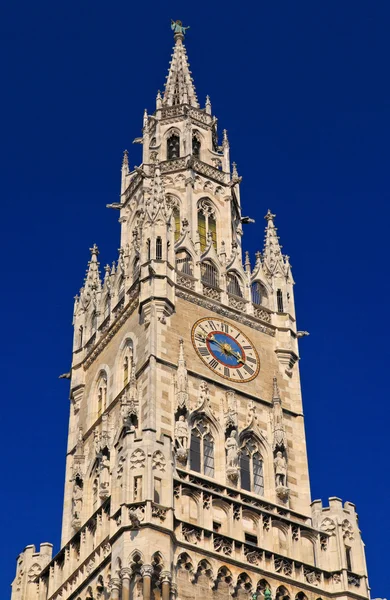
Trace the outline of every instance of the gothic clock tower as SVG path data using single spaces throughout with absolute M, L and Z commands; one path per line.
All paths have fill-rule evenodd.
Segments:
M 333 497 L 325 507 L 320 500 L 311 502 L 298 362 L 299 354 L 293 288 L 293 279 L 288 258 L 282 254 L 272 212 L 267 211 L 264 248 L 254 261 L 242 254 L 242 223 L 240 180 L 235 163 L 231 163 L 226 129 L 220 138 L 209 98 L 202 109 L 198 101 L 184 46 L 185 29 L 179 21 L 172 23 L 175 43 L 164 93 L 157 93 L 155 112 L 144 114 L 142 136 L 134 141 L 142 145 L 142 163 L 130 171 L 126 151 L 123 158 L 120 202 L 109 206 L 119 212 L 121 236 L 118 262 L 100 271 L 98 247 L 93 246 L 84 284 L 74 306 L 74 339 L 70 386 L 71 399 L 61 549 L 53 558 L 51 545 L 29 546 L 18 556 L 16 577 L 12 585 L 12 600 L 160 600 L 221 599 L 314 600 L 321 598 L 369 598 L 369 591 L 363 546 L 354 505 Z

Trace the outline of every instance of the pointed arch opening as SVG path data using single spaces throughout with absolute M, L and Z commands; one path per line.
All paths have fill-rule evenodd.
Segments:
M 200 264 L 201 272 L 201 282 L 206 285 L 215 288 L 219 288 L 219 275 L 217 267 L 210 261 L 206 260 Z
M 264 494 L 264 484 L 263 461 L 257 441 L 252 437 L 247 437 L 243 442 L 241 446 L 240 461 L 240 469 L 241 487 L 246 490 L 253 492 L 258 495 L 263 496 Z
M 192 155 L 196 158 L 200 159 L 201 143 L 201 141 L 199 133 L 195 131 L 192 136 Z
M 177 251 L 175 255 L 176 263 L 176 269 L 178 273 L 182 273 L 186 275 L 193 276 L 193 260 L 191 255 L 186 249 L 182 249 Z
M 229 272 L 227 275 L 227 292 L 232 295 L 239 297 L 243 298 L 242 283 L 239 278 L 235 272 Z
M 180 210 L 178 206 L 174 206 L 174 207 L 172 211 L 172 215 L 174 230 L 174 241 L 177 242 L 180 238 L 181 229 L 180 216 Z
M 200 418 L 194 422 L 191 432 L 190 451 L 190 466 L 191 470 L 196 471 L 210 477 L 214 477 L 215 468 L 214 459 L 214 439 L 212 435 L 210 426 L 207 419 Z
M 211 240 L 215 249 L 217 249 L 217 225 L 215 208 L 208 198 L 201 198 L 198 203 L 198 229 L 201 251 L 203 252 L 206 248 L 210 240 Z
M 176 159 L 180 157 L 180 138 L 179 133 L 174 129 L 167 138 L 167 160 L 172 160 Z
M 268 293 L 265 287 L 262 283 L 258 281 L 254 281 L 251 286 L 251 292 L 252 302 L 259 306 L 268 306 Z

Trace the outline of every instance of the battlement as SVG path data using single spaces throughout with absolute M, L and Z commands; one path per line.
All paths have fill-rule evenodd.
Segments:
M 19 555 L 17 559 L 16 575 L 12 585 L 12 600 L 36 600 L 38 588 L 36 582 L 38 576 L 47 564 L 52 560 L 53 544 L 46 542 L 40 544 L 39 551 L 36 551 L 35 545 L 28 545 Z

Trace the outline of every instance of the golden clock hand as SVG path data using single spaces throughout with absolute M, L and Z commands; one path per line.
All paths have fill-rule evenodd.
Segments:
M 212 334 L 209 338 L 209 341 L 214 343 L 221 347 L 224 352 L 233 356 L 240 362 L 244 364 L 245 364 L 245 360 L 242 358 L 241 354 L 237 352 L 232 350 L 233 349 L 228 350 L 225 345 L 221 343 L 217 340 L 215 338 Z

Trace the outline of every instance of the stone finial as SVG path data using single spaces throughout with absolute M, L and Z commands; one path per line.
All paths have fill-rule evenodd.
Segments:
M 205 112 L 210 115 L 212 114 L 212 110 L 211 103 L 209 95 L 207 95 L 206 98 L 205 108 Z

